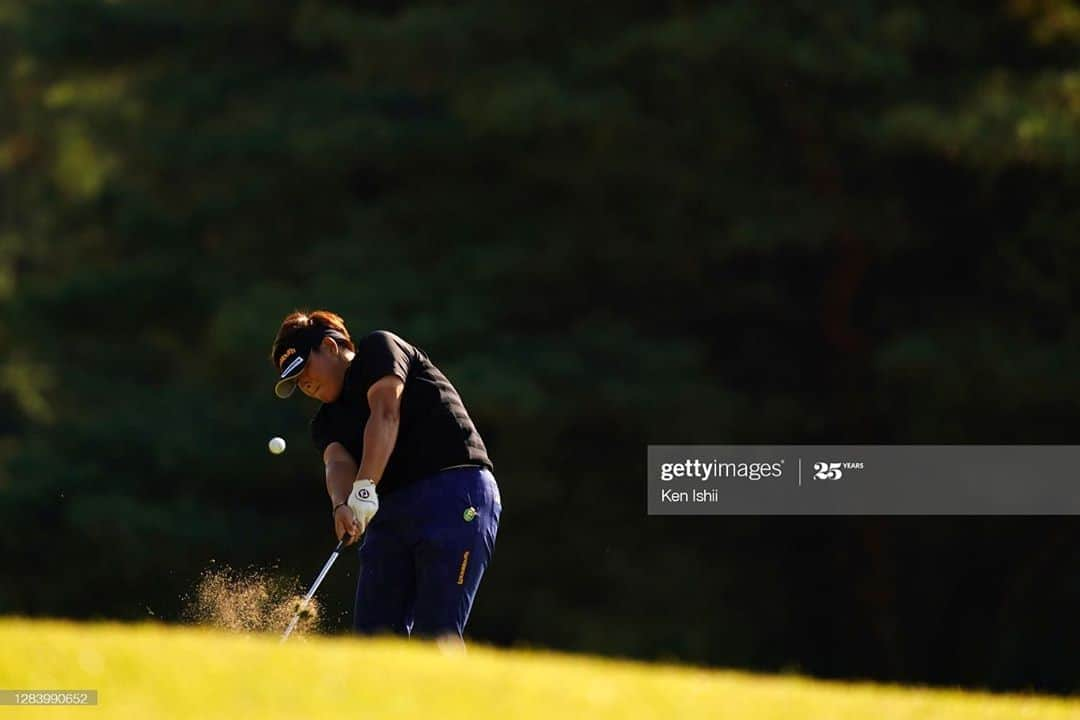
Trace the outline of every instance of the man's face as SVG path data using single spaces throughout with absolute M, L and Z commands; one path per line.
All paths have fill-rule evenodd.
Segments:
M 325 403 L 333 402 L 341 393 L 344 378 L 345 362 L 339 353 L 337 345 L 332 338 L 324 338 L 320 346 L 309 353 L 303 372 L 298 376 L 297 386 L 304 394 Z

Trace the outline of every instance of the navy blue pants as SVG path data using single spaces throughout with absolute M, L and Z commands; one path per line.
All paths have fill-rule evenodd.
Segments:
M 462 638 L 479 583 L 493 553 L 502 505 L 498 486 L 492 473 L 484 466 L 446 469 L 380 497 L 380 507 L 363 535 L 358 551 L 361 564 L 356 596 L 354 630 L 365 635 L 388 633 L 429 638 L 452 635 Z

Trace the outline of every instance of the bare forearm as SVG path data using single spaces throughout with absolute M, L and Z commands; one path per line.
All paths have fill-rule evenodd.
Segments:
M 350 492 L 356 476 L 357 468 L 356 463 L 349 460 L 336 460 L 326 465 L 326 486 L 332 505 L 335 506 L 346 501 Z
M 365 426 L 364 433 L 364 445 L 363 454 L 360 465 L 353 479 L 370 479 L 377 484 L 381 478 L 394 447 L 398 433 L 399 419 L 395 414 L 372 414 Z

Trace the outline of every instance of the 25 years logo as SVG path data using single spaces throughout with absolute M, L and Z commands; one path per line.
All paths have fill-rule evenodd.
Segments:
M 814 462 L 814 468 L 815 472 L 814 477 L 821 480 L 834 479 L 840 479 L 842 476 L 841 463 L 837 462 L 833 463 L 821 462 Z
M 863 469 L 863 462 L 815 462 L 813 466 L 814 468 L 814 478 L 822 480 L 837 480 L 843 478 L 843 470 L 859 470 Z

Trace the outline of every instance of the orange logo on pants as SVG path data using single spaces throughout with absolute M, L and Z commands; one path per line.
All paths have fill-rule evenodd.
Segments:
M 463 559 L 461 565 L 457 582 L 458 585 L 462 585 L 470 552 L 466 550 L 463 555 Z

